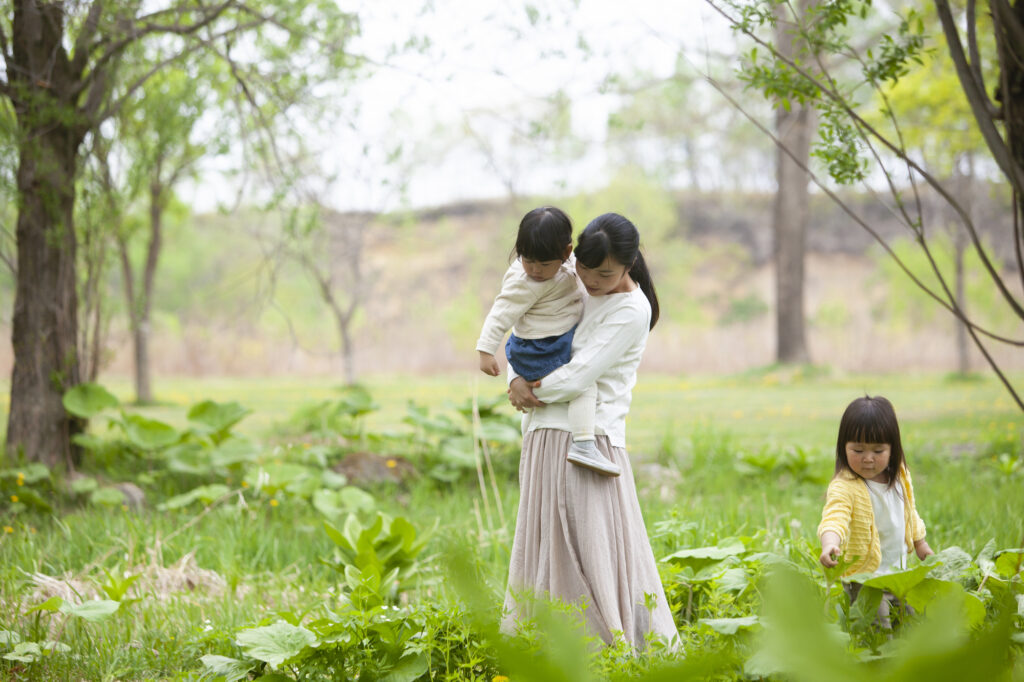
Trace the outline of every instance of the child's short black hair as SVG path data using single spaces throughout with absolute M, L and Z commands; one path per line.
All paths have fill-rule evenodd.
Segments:
M 890 445 L 890 459 L 886 470 L 888 475 L 890 488 L 894 485 L 904 460 L 899 427 L 894 408 L 889 400 L 881 396 L 865 396 L 856 399 L 849 404 L 842 416 L 837 439 L 835 473 L 839 473 L 844 470 L 852 472 L 846 456 L 846 443 L 853 442 L 886 444 Z
M 514 249 L 516 256 L 536 261 L 564 261 L 567 248 L 572 242 L 572 225 L 568 216 L 561 210 L 552 206 L 543 206 L 531 210 L 521 220 Z

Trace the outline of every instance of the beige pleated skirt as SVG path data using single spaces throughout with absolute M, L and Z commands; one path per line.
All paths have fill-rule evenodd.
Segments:
M 607 478 L 565 460 L 571 437 L 566 430 L 540 429 L 524 434 L 519 473 L 521 493 L 511 557 L 502 631 L 515 632 L 518 622 L 531 616 L 530 600 L 516 595 L 557 599 L 582 606 L 587 630 L 610 645 L 617 632 L 639 650 L 645 646 L 645 635 L 651 631 L 675 644 L 678 634 L 670 612 L 640 510 L 630 463 L 625 449 L 611 446 L 607 436 L 598 436 L 597 445 L 602 454 L 622 467 L 621 477 Z

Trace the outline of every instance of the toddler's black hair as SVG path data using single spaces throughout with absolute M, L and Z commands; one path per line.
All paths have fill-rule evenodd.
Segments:
M 515 256 L 536 261 L 561 261 L 565 259 L 566 249 L 572 242 L 572 224 L 568 216 L 561 210 L 552 206 L 542 206 L 529 211 L 520 222 L 514 249 Z
M 886 444 L 890 445 L 890 457 L 887 469 L 890 489 L 895 483 L 904 460 L 899 427 L 893 406 L 889 400 L 881 396 L 864 396 L 851 402 L 845 410 L 840 422 L 836 450 L 835 474 L 844 470 L 852 472 L 846 456 L 846 443 L 852 442 Z

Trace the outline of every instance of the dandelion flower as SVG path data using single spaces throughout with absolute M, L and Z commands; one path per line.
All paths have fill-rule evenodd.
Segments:
M 393 458 L 390 458 L 385 461 L 387 468 L 392 469 L 396 467 L 397 465 L 397 461 Z
M 16 503 L 20 500 L 19 499 L 17 495 L 11 495 L 11 497 L 10 498 L 12 503 Z
M 244 488 L 248 488 L 249 486 L 248 482 L 243 480 L 241 483 L 241 487 Z
M 509 682 L 509 678 L 507 676 L 501 675 L 497 675 L 492 678 L 492 682 Z
M 3 527 L 4 533 L 9 534 L 13 533 L 14 531 L 13 527 L 9 526 L 5 526 Z
M 273 507 L 277 507 L 279 504 L 278 500 L 276 499 L 271 499 L 270 501 L 270 505 Z

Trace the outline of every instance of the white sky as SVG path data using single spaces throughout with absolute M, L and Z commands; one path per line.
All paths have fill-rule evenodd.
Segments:
M 387 64 L 352 89 L 345 102 L 359 101 L 361 111 L 351 127 L 316 143 L 325 151 L 323 163 L 338 180 L 322 193 L 334 208 L 381 210 L 395 208 L 401 196 L 381 182 L 395 182 L 397 170 L 382 160 L 388 149 L 401 142 L 406 155 L 406 201 L 413 206 L 436 205 L 463 199 L 507 196 L 506 179 L 520 192 L 552 193 L 601 183 L 607 171 L 599 144 L 605 137 L 605 120 L 615 100 L 597 91 L 602 78 L 611 71 L 646 71 L 661 77 L 673 73 L 677 50 L 683 47 L 692 58 L 729 33 L 703 0 L 581 0 L 576 8 L 570 0 L 541 0 L 534 4 L 542 18 L 531 28 L 525 4 L 462 0 L 436 0 L 431 11 L 422 8 L 430 0 L 382 0 L 359 9 L 363 32 L 355 49 Z M 520 112 L 538 110 L 544 96 L 561 89 L 572 99 L 572 131 L 593 146 L 582 163 L 559 162 L 554 156 L 545 160 L 510 147 L 510 129 L 521 122 Z M 433 45 L 426 53 L 411 52 L 392 59 L 382 56 L 388 45 L 413 33 L 428 36 Z M 225 193 L 219 183 L 206 180 L 197 188 L 194 200 L 196 210 L 210 210 Z M 474 143 L 463 131 L 467 120 L 479 136 Z M 591 49 L 587 56 L 576 46 L 581 34 Z M 483 145 L 493 150 L 490 164 L 480 150 Z

